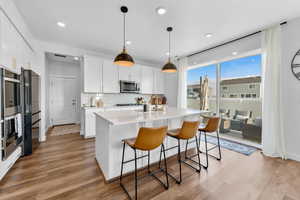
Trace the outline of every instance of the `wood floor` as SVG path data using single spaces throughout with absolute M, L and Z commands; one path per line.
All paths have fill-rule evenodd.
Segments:
M 46 143 L 41 144 L 34 154 L 28 157 L 21 158 L 0 183 L 0 199 L 16 200 L 21 199 L 31 200 L 42 199 L 47 199 L 52 200 L 56 199 L 89 200 L 99 199 L 104 200 L 109 200 L 128 199 L 119 186 L 118 181 L 108 184 L 104 182 L 103 177 L 98 167 L 94 158 L 94 139 L 83 140 L 78 134 L 70 134 L 68 135 L 49 137 Z M 202 169 L 201 174 L 198 174 L 190 168 L 183 166 L 183 181 L 181 185 L 178 185 L 170 178 L 171 184 L 169 190 L 164 190 L 159 183 L 150 177 L 143 179 L 139 182 L 139 199 L 168 200 L 192 200 L 194 199 L 205 200 L 295 200 L 300 199 L 300 163 L 292 161 L 282 161 L 279 159 L 265 158 L 260 152 L 255 152 L 249 157 L 227 150 L 223 150 L 223 160 L 219 162 L 211 158 L 208 172 Z M 168 160 L 170 172 L 177 173 L 176 159 Z M 129 182 L 134 178 L 129 176 L 125 178 L 126 183 L 130 191 L 133 192 L 133 182 Z

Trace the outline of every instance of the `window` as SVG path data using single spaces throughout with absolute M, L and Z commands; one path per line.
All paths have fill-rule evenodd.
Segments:
M 257 119 L 261 119 L 261 98 L 259 100 L 261 79 L 261 55 L 256 55 L 252 56 L 244 57 L 212 65 L 189 69 L 187 72 L 187 83 L 188 91 L 187 102 L 188 108 L 195 109 L 203 109 L 210 111 L 210 115 L 217 115 L 217 108 L 223 108 L 218 112 L 222 114 L 222 110 L 226 110 L 226 114 L 220 127 L 220 133 L 227 134 L 231 137 L 239 137 L 243 135 L 243 131 L 248 131 L 247 134 L 252 135 L 251 131 L 258 131 L 262 129 L 258 129 L 252 130 L 251 127 L 247 130 L 245 124 L 234 121 L 234 116 L 236 111 L 240 111 L 241 115 L 246 118 L 249 118 L 248 122 L 250 123 Z M 206 79 L 206 95 L 204 99 L 201 93 L 201 84 Z M 258 139 L 254 137 L 249 139 L 252 141 Z M 260 133 L 255 133 L 254 135 L 262 134 Z M 218 85 L 219 90 L 216 89 Z M 250 115 L 246 113 L 251 113 L 251 117 Z
M 187 71 L 187 93 L 188 91 L 187 98 L 187 107 L 193 109 L 202 109 L 210 111 L 212 115 L 215 115 L 217 111 L 216 84 L 217 69 L 217 65 L 208 65 L 210 66 L 205 66 L 191 69 Z M 204 94 L 201 90 L 202 87 L 207 87 L 206 93 Z

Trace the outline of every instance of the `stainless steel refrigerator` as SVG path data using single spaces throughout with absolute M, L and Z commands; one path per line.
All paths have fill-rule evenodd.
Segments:
M 38 147 L 40 134 L 40 120 L 41 120 L 40 116 L 41 112 L 40 107 L 40 78 L 38 74 L 31 70 L 26 70 L 22 69 L 21 96 L 22 103 L 23 123 L 24 128 L 23 129 L 23 139 L 24 137 L 23 154 L 24 156 L 29 155 Z

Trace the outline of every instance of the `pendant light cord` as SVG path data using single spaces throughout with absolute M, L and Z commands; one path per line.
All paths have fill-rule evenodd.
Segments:
M 125 50 L 125 33 L 126 35 L 125 30 L 125 22 L 126 24 L 125 17 L 125 12 L 123 15 L 123 50 Z
M 169 61 L 170 63 L 171 51 L 171 32 L 169 30 Z

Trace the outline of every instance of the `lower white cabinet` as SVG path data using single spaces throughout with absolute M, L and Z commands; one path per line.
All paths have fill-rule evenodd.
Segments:
M 143 108 L 143 106 L 130 106 L 126 107 L 118 107 L 100 108 L 82 108 L 81 113 L 81 126 L 80 135 L 84 137 L 85 138 L 91 138 L 96 136 L 96 117 L 94 113 L 96 112 L 105 111 L 112 111 L 131 110 L 138 110 L 138 109 L 142 110 Z
M 81 121 L 81 132 L 80 134 L 85 138 L 90 138 L 95 137 L 96 133 L 96 117 L 94 113 L 98 111 L 103 111 L 103 109 L 99 108 L 83 108 L 82 111 L 81 116 L 82 114 Z

